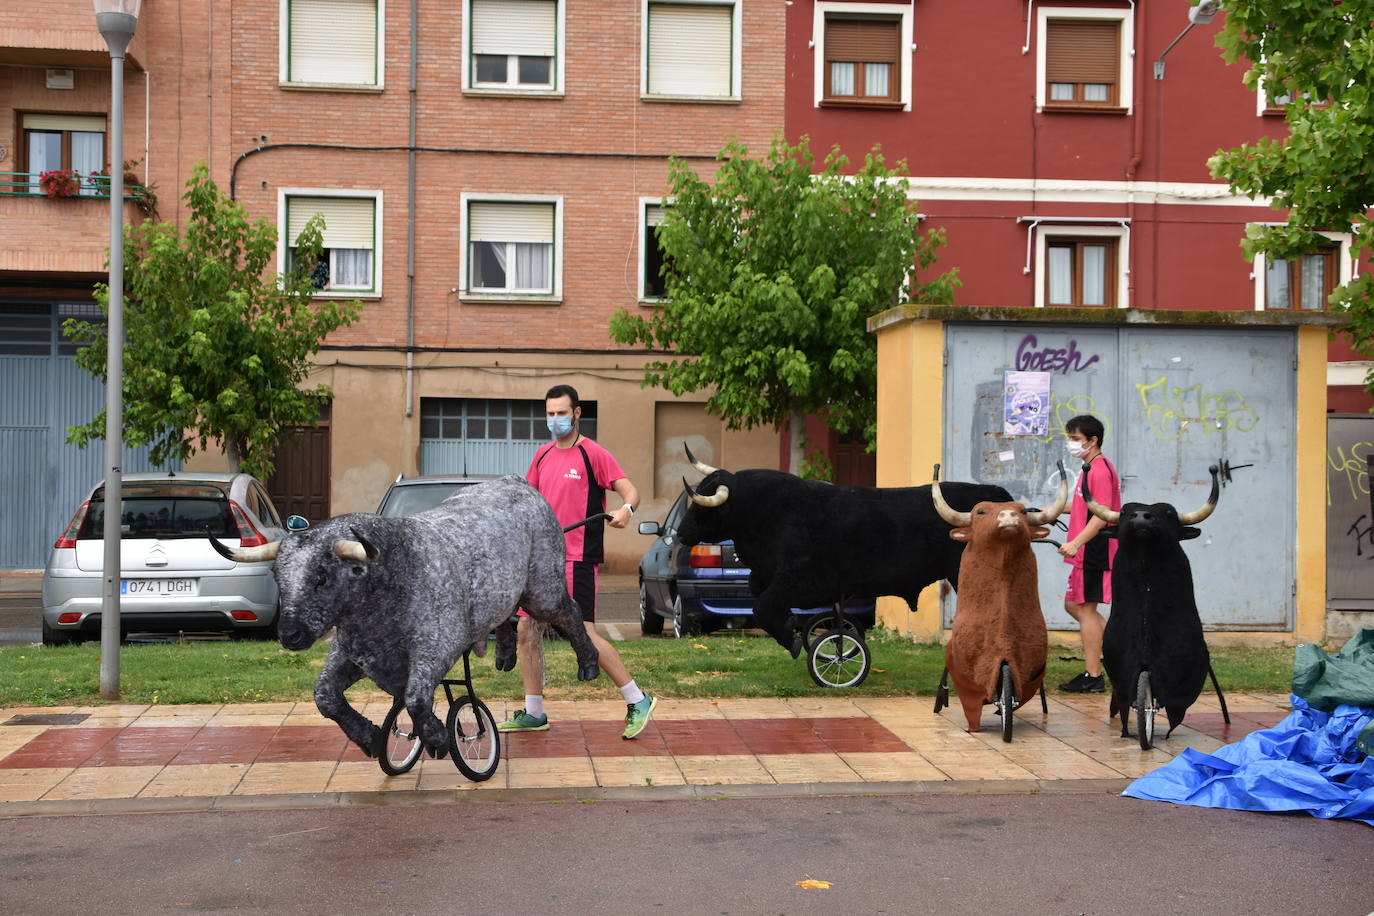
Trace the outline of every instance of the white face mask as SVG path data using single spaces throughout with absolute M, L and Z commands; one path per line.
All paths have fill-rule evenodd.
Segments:
M 1087 447 L 1084 443 L 1074 440 L 1066 440 L 1066 447 L 1070 455 L 1074 457 L 1079 457 L 1087 451 Z

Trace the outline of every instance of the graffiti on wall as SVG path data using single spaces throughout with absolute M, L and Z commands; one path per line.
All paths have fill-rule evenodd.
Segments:
M 1209 435 L 1218 431 L 1249 432 L 1257 426 L 1261 419 L 1257 411 L 1247 405 L 1245 396 L 1233 389 L 1210 393 L 1200 384 L 1171 388 L 1167 376 L 1161 375 L 1156 381 L 1146 384 L 1136 383 L 1148 428 L 1161 441 L 1177 441 L 1188 428 L 1197 428 Z
M 1070 339 L 1066 347 L 1039 347 L 1036 335 L 1027 333 L 1020 342 L 1016 350 L 1015 367 L 1016 371 L 1031 371 L 1058 372 L 1066 375 L 1072 372 L 1082 372 L 1100 361 L 1100 354 L 1088 354 L 1078 349 L 1077 339 Z
M 1374 456 L 1374 442 L 1363 441 L 1348 445 L 1337 445 L 1333 448 L 1328 448 L 1327 457 L 1329 467 L 1327 493 L 1327 506 L 1332 506 L 1334 478 L 1341 500 L 1345 499 L 1347 491 L 1351 501 L 1370 496 L 1369 460 Z

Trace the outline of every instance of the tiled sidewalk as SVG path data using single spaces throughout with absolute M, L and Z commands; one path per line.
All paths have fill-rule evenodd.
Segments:
M 206 706 L 98 706 L 75 708 L 0 708 L 0 816 L 109 810 L 152 810 L 257 805 L 385 804 L 459 800 L 465 792 L 485 793 L 482 797 L 665 797 L 722 794 L 802 794 L 945 791 L 1112 790 L 1168 761 L 1187 746 L 1209 751 L 1286 716 L 1286 695 L 1227 694 L 1232 724 L 1224 726 L 1214 695 L 1204 695 L 1171 739 L 1146 752 L 1107 721 L 1104 696 L 1053 696 L 1046 716 L 1035 701 L 1017 712 L 1012 743 L 1004 743 L 992 707 L 985 707 L 982 732 L 967 734 L 957 705 L 935 715 L 931 697 L 678 700 L 662 699 L 650 727 L 634 742 L 620 739 L 624 705 L 609 701 L 548 702 L 551 730 L 502 736 L 502 761 L 492 780 L 469 783 L 448 759 L 424 759 L 408 774 L 388 778 L 309 703 Z M 390 704 L 382 699 L 364 706 L 364 714 L 380 722 Z M 488 702 L 498 720 L 510 713 L 506 703 Z

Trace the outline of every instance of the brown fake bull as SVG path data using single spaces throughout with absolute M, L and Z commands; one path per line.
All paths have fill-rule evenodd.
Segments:
M 1055 504 L 1044 511 L 1029 511 L 1019 502 L 980 502 L 969 512 L 956 512 L 943 500 L 938 481 L 932 485 L 932 498 L 941 517 L 954 527 L 949 537 L 966 545 L 960 565 L 957 609 L 946 653 L 947 670 L 954 683 L 971 733 L 979 730 L 983 705 L 994 702 L 1004 661 L 1010 666 L 1019 708 L 1039 691 L 1045 672 L 1048 648 L 1047 629 L 1039 603 L 1037 566 L 1030 543 L 1049 534 L 1047 526 L 1064 510 L 1069 492 L 1061 464 L 1061 481 Z

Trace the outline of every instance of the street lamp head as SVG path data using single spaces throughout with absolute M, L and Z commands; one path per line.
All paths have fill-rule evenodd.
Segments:
M 137 20 L 141 5 L 141 0 L 94 0 L 94 5 L 98 28 L 106 42 L 112 57 L 123 58 L 126 49 L 133 37 L 137 26 Z
M 1220 10 L 1220 2 L 1216 0 L 1202 0 L 1195 6 L 1190 8 L 1188 16 L 1191 23 L 1200 25 L 1209 23 Z

